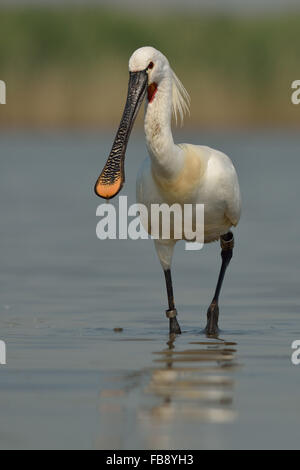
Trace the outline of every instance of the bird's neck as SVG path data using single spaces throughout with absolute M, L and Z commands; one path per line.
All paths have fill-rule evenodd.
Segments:
M 144 126 L 147 146 L 152 163 L 152 170 L 159 175 L 168 178 L 176 177 L 182 168 L 183 164 L 183 158 L 181 148 L 174 144 L 171 128 L 172 106 L 172 76 L 163 79 L 159 84 L 150 102 L 148 97 L 146 103 Z

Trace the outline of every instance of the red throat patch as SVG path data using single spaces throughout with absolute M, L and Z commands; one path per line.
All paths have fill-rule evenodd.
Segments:
M 148 98 L 149 103 L 151 103 L 153 100 L 157 91 L 157 84 L 154 82 L 148 86 L 148 88 L 147 92 Z

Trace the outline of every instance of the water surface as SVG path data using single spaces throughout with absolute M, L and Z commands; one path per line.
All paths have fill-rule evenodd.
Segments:
M 300 338 L 299 301 L 299 136 L 291 133 L 187 133 L 179 136 L 178 141 L 204 144 L 223 150 L 233 159 L 239 174 L 243 198 L 243 215 L 239 227 L 235 230 L 236 250 L 225 280 L 221 301 L 220 324 L 222 329 L 219 340 L 208 340 L 202 332 L 206 312 L 214 290 L 220 263 L 219 247 L 215 243 L 198 252 L 186 252 L 183 244 L 178 244 L 174 260 L 174 286 L 183 334 L 174 341 L 169 339 L 164 311 L 166 304 L 163 276 L 151 241 L 99 241 L 96 237 L 96 208 L 100 201 L 93 195 L 92 188 L 111 146 L 113 133 L 49 133 L 2 133 L 0 141 L 1 168 L 0 179 L 1 242 L 0 289 L 0 338 L 7 343 L 7 366 L 0 366 L 0 448 L 5 449 L 51 448 L 183 449 L 299 448 L 299 368 L 291 364 L 291 342 Z M 123 193 L 134 203 L 135 176 L 145 154 L 144 137 L 135 130 L 129 145 L 126 166 L 126 185 Z

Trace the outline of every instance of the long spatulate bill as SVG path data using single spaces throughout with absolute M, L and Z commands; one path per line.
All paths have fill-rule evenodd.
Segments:
M 145 96 L 147 86 L 148 76 L 146 70 L 136 72 L 130 72 L 127 98 L 124 111 L 122 117 L 113 145 L 107 161 L 95 185 L 95 192 L 98 196 L 106 199 L 110 199 L 114 197 L 119 193 L 123 186 L 125 181 L 125 173 L 124 169 L 125 155 L 126 150 L 132 128 L 141 104 Z

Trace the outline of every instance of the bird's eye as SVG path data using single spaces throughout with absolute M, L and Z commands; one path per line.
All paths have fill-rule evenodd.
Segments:
M 152 69 L 154 67 L 154 63 L 151 61 L 148 66 L 148 69 Z

